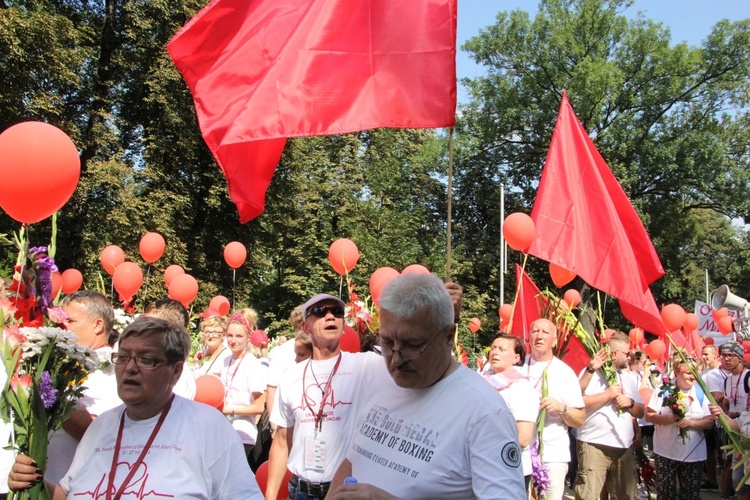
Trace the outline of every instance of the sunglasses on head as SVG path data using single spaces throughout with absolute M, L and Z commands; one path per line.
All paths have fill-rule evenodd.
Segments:
M 345 313 L 344 308 L 340 306 L 314 306 L 309 310 L 309 314 L 315 317 L 319 318 L 323 318 L 330 312 L 334 317 L 339 318 L 343 318 Z

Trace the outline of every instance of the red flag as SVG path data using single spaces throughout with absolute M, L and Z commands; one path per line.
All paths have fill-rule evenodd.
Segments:
M 178 32 L 168 45 L 168 51 L 192 91 L 202 135 L 228 180 L 230 196 L 237 206 L 243 223 L 263 212 L 265 192 L 280 158 L 286 137 L 336 134 L 380 127 L 407 128 L 451 127 L 455 122 L 456 90 L 455 62 L 456 20 L 456 0 L 213 0 Z
M 546 307 L 547 299 L 543 296 L 538 288 L 528 275 L 524 272 L 520 266 L 516 263 L 516 288 L 519 292 L 513 311 L 512 318 L 511 333 L 528 343 L 531 323 L 537 319 L 541 318 L 543 309 Z
M 559 113 L 531 217 L 536 225 L 536 236 L 528 253 L 574 272 L 590 285 L 618 298 L 624 316 L 634 324 L 650 332 L 661 335 L 666 331 L 648 286 L 664 274 L 659 258 L 639 217 L 626 195 L 576 116 L 564 93 Z

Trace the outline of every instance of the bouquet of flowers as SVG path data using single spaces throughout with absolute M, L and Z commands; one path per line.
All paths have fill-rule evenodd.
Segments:
M 75 342 L 75 336 L 59 328 L 42 327 L 36 328 L 22 328 L 12 325 L 4 328 L 2 343 L 3 360 L 8 379 L 4 385 L 0 402 L 0 414 L 5 421 L 11 421 L 13 426 L 13 445 L 16 450 L 29 456 L 39 464 L 45 465 L 49 432 L 58 429 L 67 416 L 73 411 L 76 400 L 81 396 L 84 382 L 89 372 L 95 369 L 99 361 L 95 352 Z M 32 488 L 16 495 L 22 498 L 47 498 L 43 484 L 38 484 Z
M 368 296 L 362 301 L 356 293 L 354 284 L 349 284 L 349 295 L 350 299 L 346 306 L 345 320 L 346 324 L 352 327 L 359 335 L 363 352 L 369 350 L 375 342 L 379 329 L 379 319 L 378 310 Z
M 548 318 L 556 325 L 558 332 L 557 352 L 553 353 L 558 357 L 562 358 L 572 335 L 579 339 L 590 357 L 604 348 L 610 337 L 609 331 L 602 328 L 602 333 L 599 337 L 594 333 L 587 331 L 581 323 L 580 318 L 566 303 L 549 290 L 545 290 L 542 294 L 546 300 L 546 306 L 542 312 L 543 316 Z M 600 368 L 608 385 L 618 382 L 617 373 L 610 358 L 609 358 Z M 601 327 L 603 322 L 600 314 L 593 314 Z
M 663 407 L 669 408 L 672 413 L 679 419 L 684 419 L 690 409 L 692 402 L 692 398 L 684 394 L 676 385 L 674 381 L 665 376 L 662 380 L 663 384 L 658 396 L 663 398 L 662 403 Z M 688 429 L 679 428 L 679 434 L 684 444 Z

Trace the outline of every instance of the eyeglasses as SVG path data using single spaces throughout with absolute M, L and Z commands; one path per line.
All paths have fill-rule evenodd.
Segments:
M 166 362 L 166 360 L 150 357 L 152 356 L 135 356 L 119 353 L 111 353 L 111 360 L 114 364 L 122 366 L 127 365 L 131 358 L 139 368 L 152 369 L 158 365 Z
M 726 358 L 736 357 L 738 358 L 740 357 L 735 355 L 735 354 L 728 352 L 724 352 L 720 354 L 719 353 L 719 357 Z
M 220 338 L 224 336 L 224 332 L 210 331 L 208 331 L 204 330 L 203 332 L 202 330 L 203 337 L 208 340 L 214 340 Z
M 625 351 L 612 349 L 611 352 L 613 354 L 614 354 L 618 353 L 623 354 L 627 356 L 629 352 Z
M 339 318 L 343 318 L 345 313 L 344 307 L 339 306 L 315 306 L 310 309 L 308 313 L 313 316 L 317 318 L 323 318 L 330 312 L 334 317 Z
M 380 345 L 374 346 L 375 352 L 384 356 L 389 357 L 396 353 L 398 353 L 402 360 L 407 361 L 412 361 L 418 358 L 427 350 L 434 340 L 444 334 L 444 331 L 440 331 L 425 344 L 419 348 L 414 348 L 392 349 L 393 340 L 389 339 L 383 339 L 381 336 Z

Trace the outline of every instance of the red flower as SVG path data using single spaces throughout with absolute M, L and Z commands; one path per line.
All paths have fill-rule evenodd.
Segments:
M 28 393 L 29 388 L 32 384 L 32 377 L 28 374 L 24 374 L 20 376 L 16 373 L 11 377 L 10 384 L 11 387 L 14 392 L 18 392 L 17 388 L 20 387 L 26 393 Z

